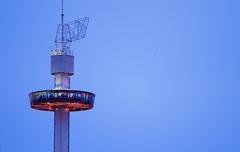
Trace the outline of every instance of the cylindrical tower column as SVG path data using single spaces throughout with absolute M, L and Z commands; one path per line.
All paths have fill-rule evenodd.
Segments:
M 70 55 L 52 55 L 51 58 L 51 74 L 55 76 L 54 83 L 54 89 L 57 90 L 66 90 L 70 89 L 70 75 L 73 75 L 74 71 L 74 57 Z M 59 107 L 54 113 L 54 152 L 69 152 L 69 119 L 70 119 L 68 110 L 67 108 L 66 110 L 64 106 L 63 107 Z
M 54 152 L 69 152 L 69 119 L 70 119 L 68 110 L 63 107 L 61 109 L 61 107 L 55 111 L 54 114 Z M 70 89 L 70 79 L 68 74 L 61 73 L 57 73 L 56 75 L 55 73 L 54 89 L 59 90 L 66 89 Z
M 69 152 L 69 112 L 64 111 L 64 109 L 59 109 L 54 112 L 54 152 Z

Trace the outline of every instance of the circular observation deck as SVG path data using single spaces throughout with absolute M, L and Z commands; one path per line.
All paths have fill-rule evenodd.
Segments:
M 31 107 L 34 109 L 48 111 L 54 111 L 60 109 L 64 109 L 67 111 L 79 111 L 88 110 L 93 108 L 94 102 L 95 94 L 89 92 L 74 90 L 41 90 L 43 91 L 38 91 L 30 93 L 29 95 Z

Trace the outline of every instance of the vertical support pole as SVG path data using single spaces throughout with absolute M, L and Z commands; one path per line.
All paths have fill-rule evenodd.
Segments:
M 69 112 L 64 111 L 64 109 L 60 109 L 54 112 L 54 152 L 69 152 Z
M 61 12 L 62 10 L 61 17 L 62 31 L 62 38 L 61 39 L 62 43 L 62 47 L 61 45 L 62 49 L 63 50 L 65 46 L 64 45 L 64 30 L 65 32 L 64 25 L 64 16 L 63 7 L 64 3 L 63 5 L 63 0 L 62 1 L 62 5 Z
M 54 112 L 54 152 L 69 152 L 69 113 L 66 109 L 62 108 L 60 108 Z M 54 83 L 55 89 L 59 90 L 64 89 L 70 89 L 70 79 L 68 75 L 66 74 L 60 73 L 55 75 L 55 81 Z

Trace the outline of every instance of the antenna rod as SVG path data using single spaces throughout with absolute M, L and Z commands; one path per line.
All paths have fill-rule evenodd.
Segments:
M 62 1 L 62 6 L 61 10 L 62 14 L 61 12 L 61 17 L 62 31 L 62 48 L 61 48 L 63 52 L 64 45 L 63 42 L 64 44 L 64 12 L 63 7 L 64 3 L 63 5 L 63 0 Z

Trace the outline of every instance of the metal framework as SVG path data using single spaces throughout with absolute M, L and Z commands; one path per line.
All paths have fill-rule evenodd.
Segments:
M 73 55 L 72 54 L 72 52 L 70 48 L 71 42 L 79 40 L 85 38 L 88 25 L 89 21 L 89 19 L 88 17 L 84 17 L 66 24 L 63 23 L 58 25 L 57 31 L 55 39 L 55 44 L 56 48 L 55 51 L 58 50 L 57 52 L 61 54 Z
M 62 43 L 62 42 L 67 43 L 68 47 L 69 46 L 71 42 L 81 39 L 85 38 L 88 25 L 89 21 L 89 19 L 88 17 L 84 17 L 66 24 L 63 25 L 61 24 L 58 25 L 57 32 L 55 40 L 56 45 L 58 45 Z

